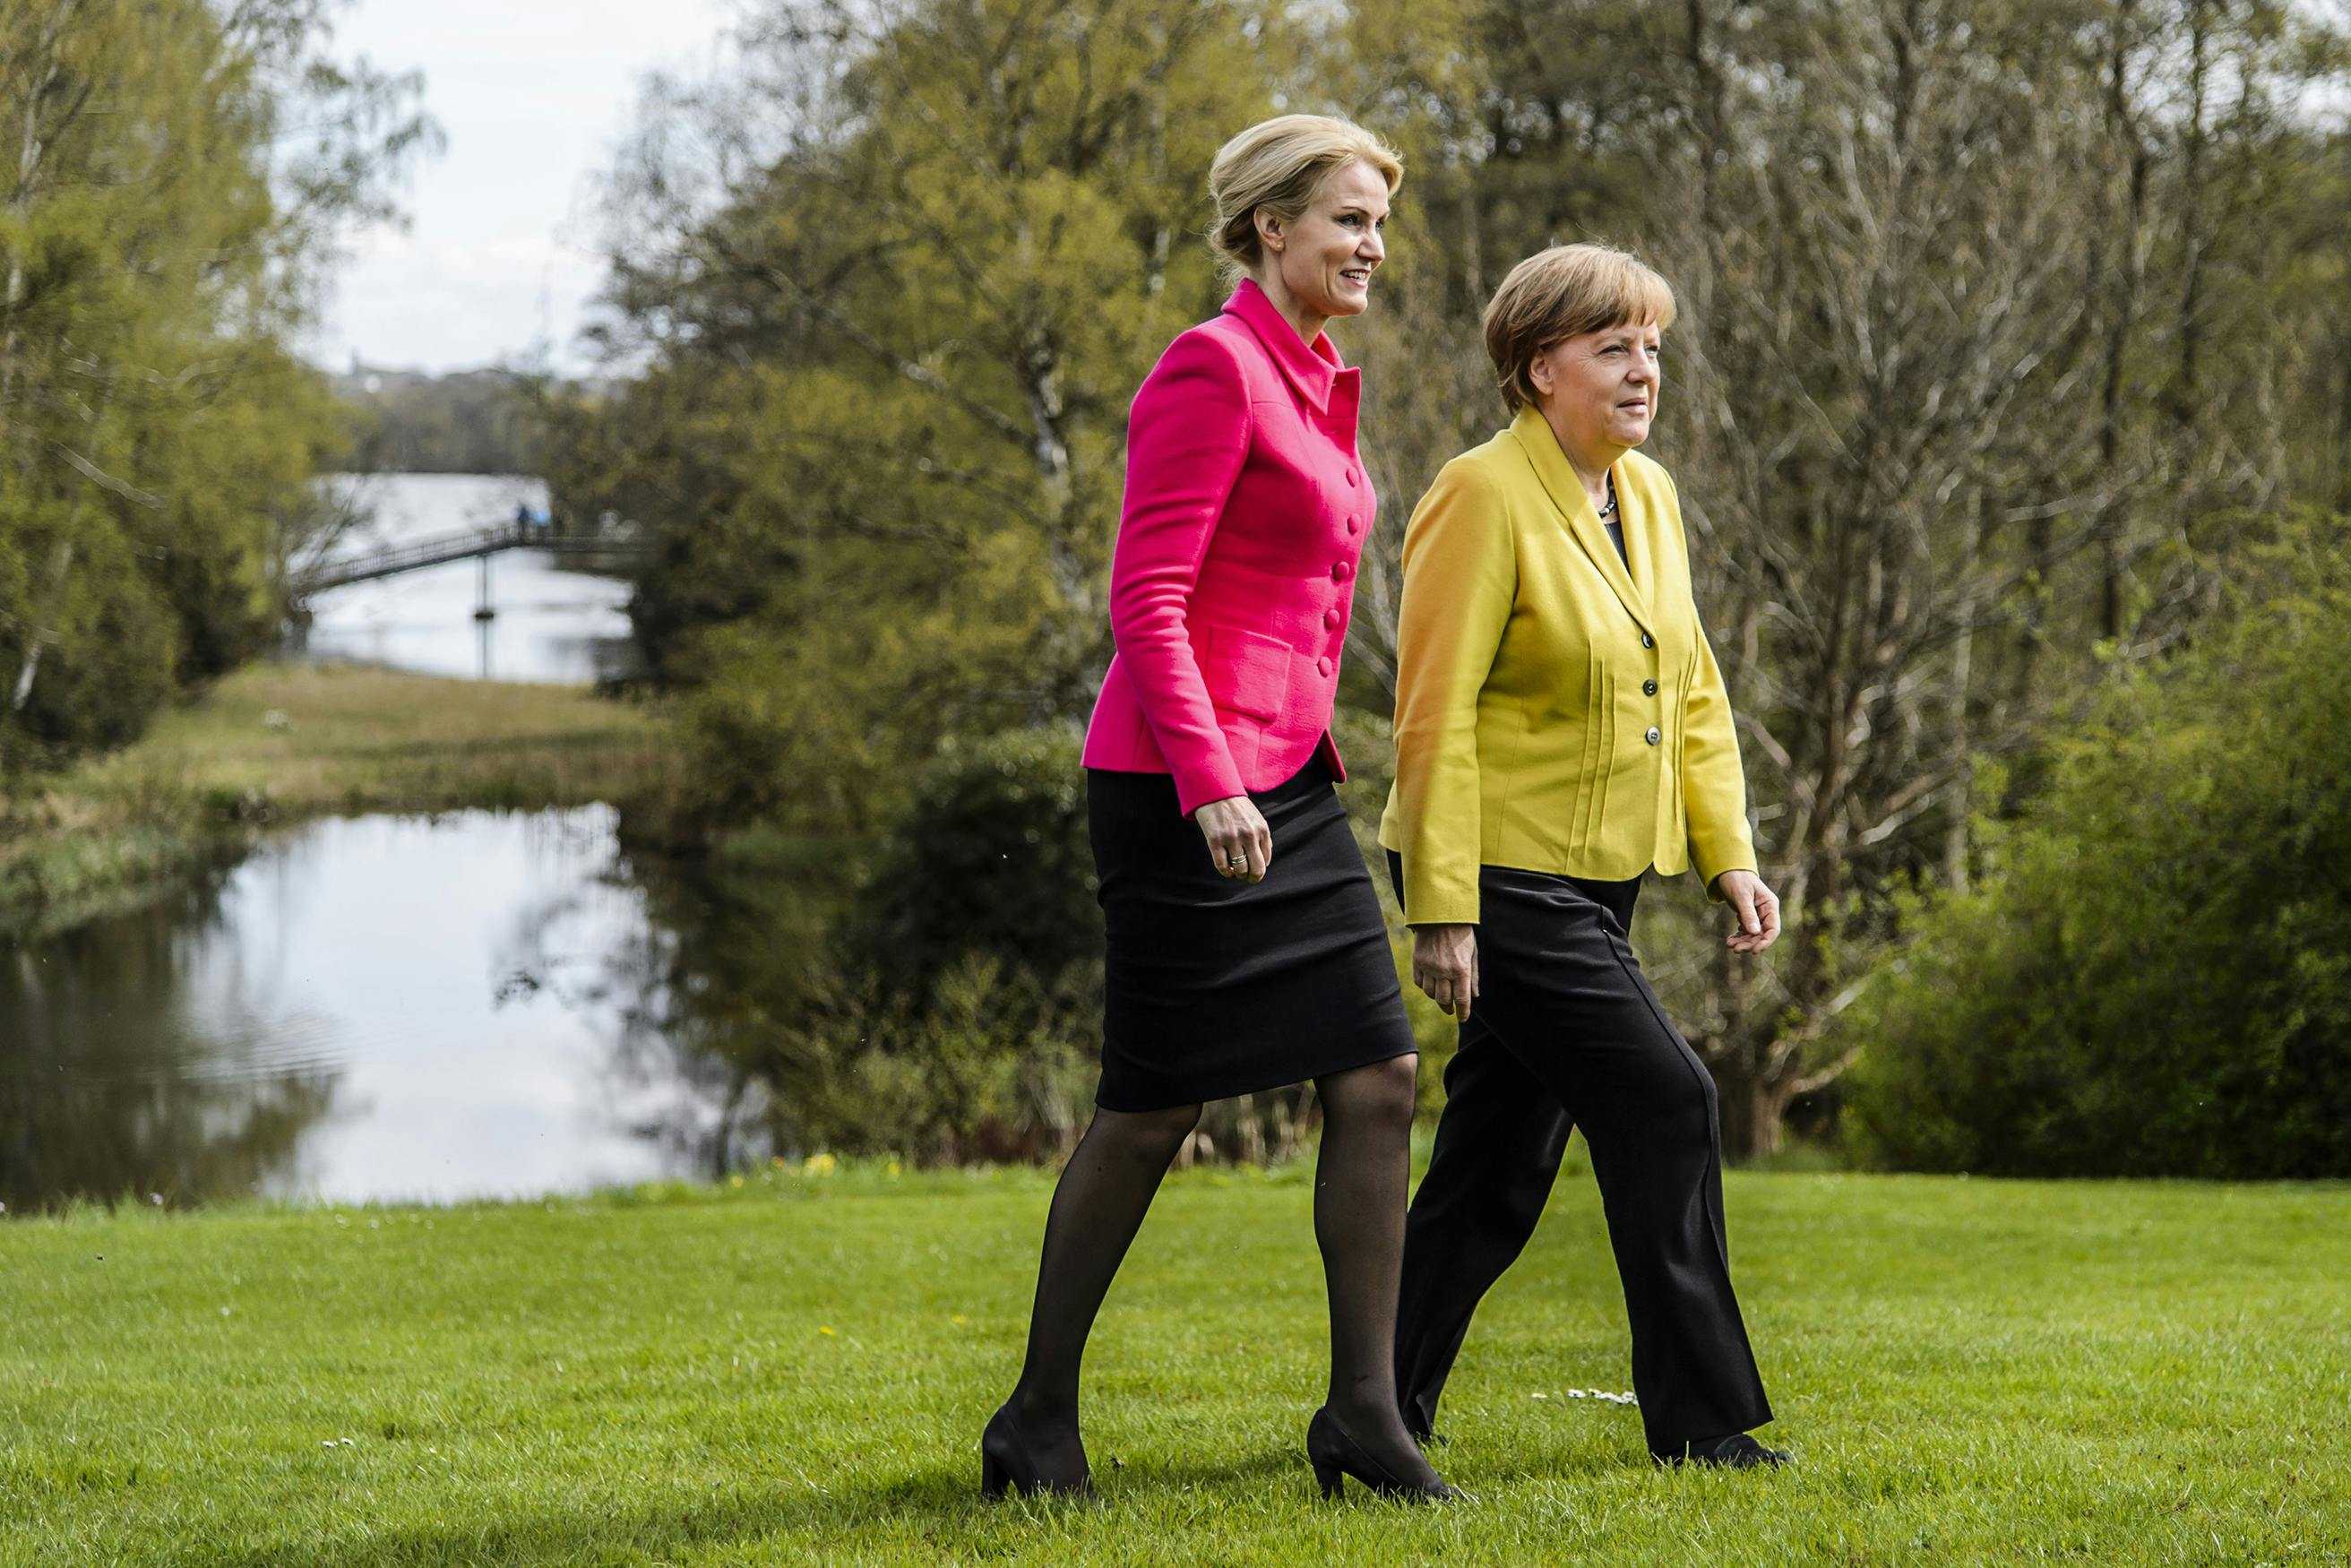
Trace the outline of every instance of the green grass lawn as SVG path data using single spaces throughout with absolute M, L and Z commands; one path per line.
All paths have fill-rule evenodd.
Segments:
M 737 1187 L 469 1208 L 85 1213 L 0 1225 L 0 1563 L 689 1563 L 1027 1562 L 1058 1563 L 2346 1563 L 2351 1549 L 2351 1189 L 1739 1175 L 1729 1189 L 1738 1279 L 1795 1470 L 1736 1475 L 1653 1470 L 1633 1411 L 1567 1394 L 1626 1385 L 1623 1312 L 1589 1176 L 1569 1176 L 1538 1240 L 1479 1318 L 1443 1413 L 1442 1468 L 1479 1500 L 1435 1511 L 1314 1498 L 1301 1437 L 1320 1393 L 1323 1343 L 1307 1170 L 1188 1172 L 1171 1182 L 1104 1313 L 1089 1367 L 1090 1434 L 1103 1503 L 978 1502 L 977 1433 L 1014 1375 L 1049 1178 L 1033 1171 L 921 1175 L 775 1172 Z

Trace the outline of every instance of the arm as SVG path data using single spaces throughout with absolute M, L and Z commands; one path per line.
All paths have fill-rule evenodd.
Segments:
M 1413 925 L 1475 924 L 1479 916 L 1478 880 L 1482 841 L 1481 794 L 1476 732 L 1479 696 L 1496 655 L 1518 591 L 1516 550 L 1503 501 L 1482 474 L 1458 460 L 1442 471 L 1407 525 L 1399 622 L 1395 723 L 1395 774 L 1406 923 Z
M 1756 872 L 1757 861 L 1747 820 L 1745 783 L 1726 685 L 1693 604 L 1698 660 L 1684 708 L 1681 779 L 1690 855 L 1712 899 L 1720 902 L 1727 896 L 1717 882 L 1729 871 Z
M 1242 795 L 1243 784 L 1222 735 L 1187 633 L 1187 611 L 1202 559 L 1247 455 L 1250 436 L 1249 391 L 1230 350 L 1212 334 L 1194 332 L 1176 340 L 1144 382 L 1131 409 L 1125 495 L 1112 570 L 1109 608 L 1113 640 L 1141 707 L 1176 780 L 1181 810 L 1188 815 L 1207 802 Z

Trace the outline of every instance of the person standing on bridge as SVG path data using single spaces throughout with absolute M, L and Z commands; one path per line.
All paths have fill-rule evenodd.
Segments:
M 1332 1356 L 1328 1400 L 1308 1427 L 1307 1453 L 1327 1496 L 1347 1473 L 1380 1491 L 1422 1500 L 1455 1496 L 1414 1446 L 1399 1417 L 1391 1367 L 1417 1061 L 1378 900 L 1332 784 L 1344 776 L 1329 731 L 1358 560 L 1376 503 L 1355 445 L 1361 382 L 1323 334 L 1324 323 L 1364 310 L 1401 166 L 1395 154 L 1360 127 L 1327 118 L 1287 115 L 1243 131 L 1213 162 L 1214 245 L 1238 285 L 1218 317 L 1177 337 L 1142 385 L 1131 412 L 1127 486 L 1112 574 L 1110 614 L 1115 646 L 1083 747 L 1089 820 L 1107 936 L 1105 1040 L 1096 1113 L 1058 1184 L 1047 1225 L 1026 1357 L 1018 1384 L 982 1436 L 983 1490 L 1092 1490 L 1079 1425 L 1080 1362 L 1097 1311 L 1172 1159 L 1196 1125 L 1205 1102 L 1312 1079 L 1325 1114 L 1313 1209 L 1328 1283 Z

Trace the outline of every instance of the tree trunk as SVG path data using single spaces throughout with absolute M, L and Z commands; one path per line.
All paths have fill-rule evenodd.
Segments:
M 1773 1082 L 1746 1071 L 1744 1063 L 1718 1065 L 1717 1079 L 1723 1154 L 1727 1164 L 1740 1165 L 1773 1155 L 1784 1146 L 1784 1113 L 1792 1097 L 1788 1078 Z

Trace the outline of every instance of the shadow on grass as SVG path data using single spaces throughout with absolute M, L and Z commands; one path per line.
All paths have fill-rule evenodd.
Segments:
M 550 1509 L 390 1528 L 374 1521 L 355 1521 L 349 1530 L 237 1552 L 234 1561 L 257 1568 L 397 1568 L 412 1564 L 616 1564 L 674 1560 L 685 1552 L 753 1544 L 774 1536 L 790 1552 L 819 1556 L 851 1552 L 860 1537 L 878 1533 L 911 1545 L 986 1530 L 991 1523 L 1051 1516 L 1072 1521 L 1099 1518 L 1115 1529 L 1121 1510 L 1165 1492 L 1235 1490 L 1253 1493 L 1290 1481 L 1301 1503 L 1311 1496 L 1303 1452 L 1259 1450 L 1221 1462 L 1121 1467 L 1101 1477 L 1103 1501 L 1014 1499 L 991 1504 L 978 1496 L 977 1455 L 969 1466 L 921 1468 L 830 1493 L 731 1490 L 684 1509 L 673 1503 L 633 1510 L 620 1501 L 597 1511 Z M 178 1560 L 189 1563 L 223 1560 L 199 1549 Z

